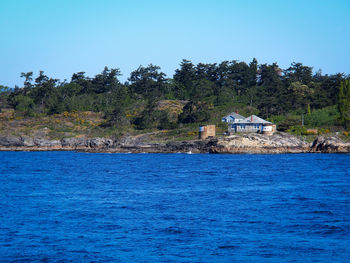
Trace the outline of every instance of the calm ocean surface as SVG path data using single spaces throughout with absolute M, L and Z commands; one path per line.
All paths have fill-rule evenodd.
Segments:
M 0 152 L 0 262 L 237 262 L 350 262 L 350 155 L 342 154 L 253 155 L 165 154 L 93 154 L 70 152 Z

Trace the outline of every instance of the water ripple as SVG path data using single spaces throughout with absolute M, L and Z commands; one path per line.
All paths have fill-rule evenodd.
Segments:
M 113 154 L 91 154 L 68 152 L 0 152 L 0 262 L 237 262 L 349 262 L 350 211 L 349 172 L 350 155 L 305 154 L 261 155 Z

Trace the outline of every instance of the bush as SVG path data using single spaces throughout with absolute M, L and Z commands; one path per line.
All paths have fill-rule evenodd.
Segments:
M 291 133 L 295 135 L 308 135 L 307 130 L 304 126 L 298 125 L 296 126 L 292 126 L 286 131 L 289 133 Z
M 288 116 L 284 119 L 279 122 L 276 122 L 277 126 L 279 131 L 285 131 L 297 129 L 294 127 L 301 127 L 301 118 L 300 116 L 292 115 L 290 116 Z
M 178 119 L 180 123 L 198 123 L 208 121 L 210 118 L 209 109 L 210 105 L 209 105 L 205 102 L 198 102 L 190 101 L 184 106 L 183 111 L 179 116 Z
M 304 118 L 305 125 L 312 127 L 327 127 L 336 125 L 339 118 L 339 113 L 337 110 L 336 106 L 330 106 L 322 109 L 316 110 L 315 110 L 310 114 L 305 115 Z
M 306 134 L 307 135 L 317 135 L 319 131 L 316 129 L 307 129 Z
M 331 130 L 322 128 L 318 130 L 318 134 L 320 135 L 323 134 L 327 134 L 331 132 L 329 131 Z
M 34 101 L 30 97 L 21 95 L 19 95 L 14 98 L 14 106 L 15 110 L 20 112 L 24 114 L 26 116 L 31 116 L 33 115 Z

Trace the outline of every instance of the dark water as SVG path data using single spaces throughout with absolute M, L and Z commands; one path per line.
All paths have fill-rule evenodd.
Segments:
M 91 154 L 68 152 L 0 152 L 0 262 L 207 262 L 350 262 L 350 155 L 340 154 L 256 155 L 226 155 L 148 154 Z

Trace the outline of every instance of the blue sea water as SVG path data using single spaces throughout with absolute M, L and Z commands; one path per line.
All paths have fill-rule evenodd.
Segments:
M 71 152 L 0 152 L 0 262 L 350 262 L 350 155 L 341 154 L 226 155 L 190 154 L 94 154 Z

